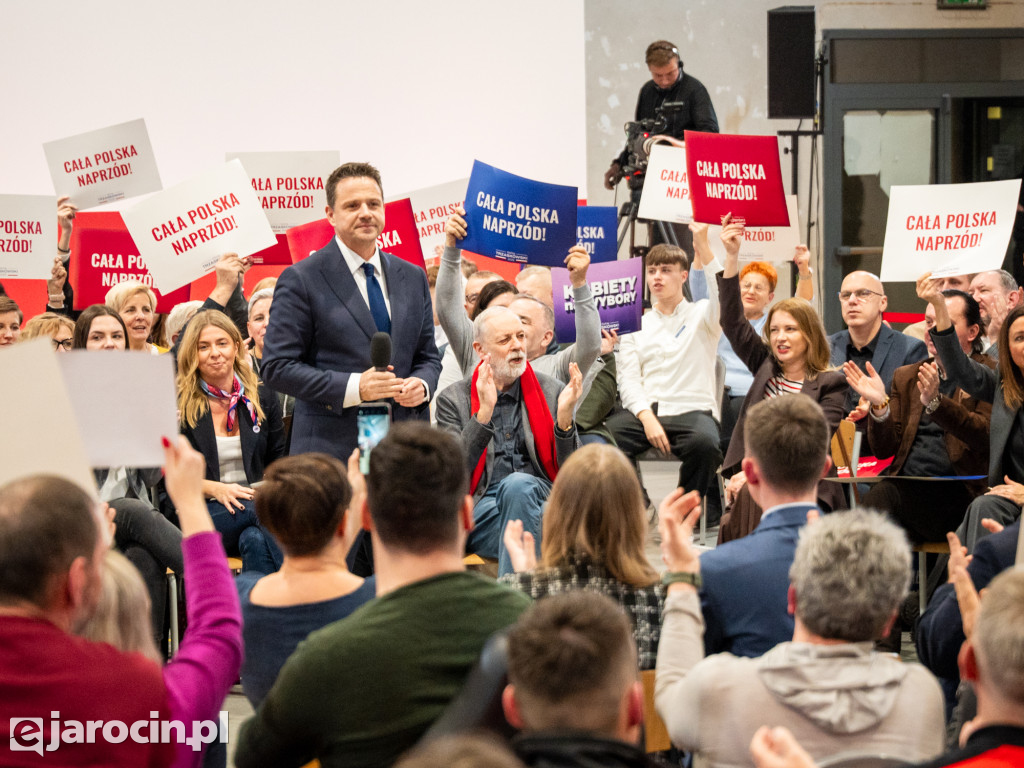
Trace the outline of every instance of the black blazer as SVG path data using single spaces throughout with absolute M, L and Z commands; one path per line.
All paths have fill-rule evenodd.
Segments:
M 253 423 L 247 408 L 240 404 L 236 412 L 238 417 L 243 459 L 247 480 L 250 484 L 262 480 L 266 466 L 287 453 L 281 411 L 276 394 L 261 384 L 258 389 L 259 400 L 265 416 L 259 427 L 259 432 L 253 431 Z M 220 481 L 219 457 L 211 411 L 208 409 L 193 428 L 182 422 L 181 430 L 195 449 L 204 455 L 207 467 L 206 480 Z

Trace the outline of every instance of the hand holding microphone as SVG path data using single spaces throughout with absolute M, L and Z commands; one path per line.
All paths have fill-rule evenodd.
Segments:
M 359 393 L 362 401 L 366 402 L 396 398 L 401 395 L 405 381 L 396 377 L 390 364 L 392 352 L 392 347 L 390 335 L 384 332 L 376 332 L 371 340 L 370 353 L 372 367 L 360 374 Z

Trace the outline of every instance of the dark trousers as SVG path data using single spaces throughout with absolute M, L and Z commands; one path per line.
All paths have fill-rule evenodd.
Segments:
M 863 505 L 886 513 L 907 532 L 909 539 L 914 543 L 945 541 L 946 533 L 956 530 L 961 524 L 973 496 L 964 483 L 957 481 L 934 481 L 892 480 L 886 479 L 870 486 L 870 490 L 863 500 Z
M 708 411 L 693 411 L 673 416 L 658 417 L 668 439 L 672 454 L 682 462 L 679 472 L 679 486 L 687 491 L 696 490 L 703 495 L 715 478 L 715 473 L 722 460 L 722 455 L 719 445 L 719 425 Z M 606 420 L 606 425 L 611 432 L 618 446 L 627 456 L 634 458 L 652 447 L 646 436 L 642 423 L 629 411 L 619 410 Z

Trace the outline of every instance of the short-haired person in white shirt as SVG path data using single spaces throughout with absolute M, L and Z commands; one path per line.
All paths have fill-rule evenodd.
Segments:
M 723 267 L 715 257 L 702 267 L 707 280 L 709 298 L 691 302 L 684 299 L 683 288 L 688 276 L 688 257 L 681 248 L 663 244 L 651 248 L 646 259 L 646 279 L 653 307 L 643 317 L 640 332 L 622 336 L 616 360 L 618 388 L 623 409 L 609 417 L 606 423 L 620 449 L 633 458 L 652 447 L 681 459 L 678 486 L 704 493 L 722 460 L 719 442 L 719 404 L 715 384 L 716 353 L 721 332 L 716 274 Z

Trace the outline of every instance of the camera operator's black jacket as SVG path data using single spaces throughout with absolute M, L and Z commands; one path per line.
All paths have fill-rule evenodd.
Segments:
M 640 90 L 635 117 L 637 121 L 654 118 L 657 109 L 665 102 L 683 102 L 686 106 L 670 116 L 668 130 L 658 132 L 682 140 L 685 130 L 719 133 L 717 117 L 707 90 L 701 82 L 684 72 L 674 85 L 666 91 L 658 89 L 653 80 L 648 81 Z M 616 159 L 620 166 L 624 166 L 628 163 L 629 153 L 627 146 Z

